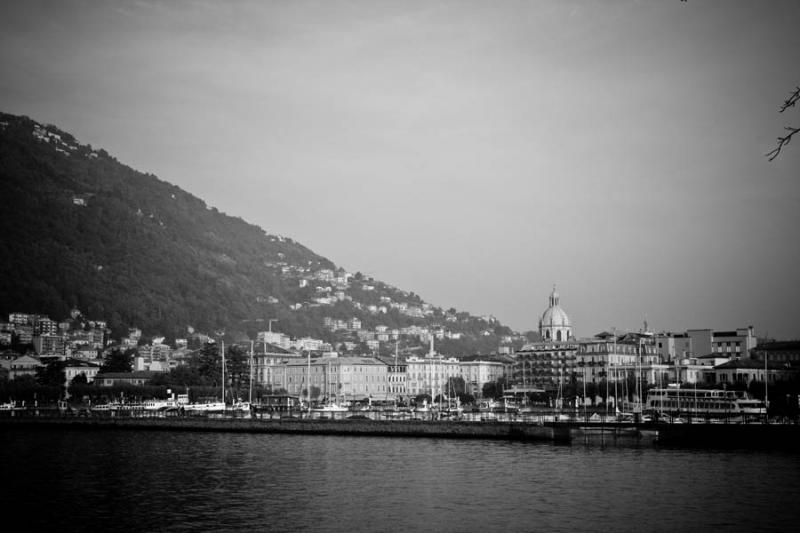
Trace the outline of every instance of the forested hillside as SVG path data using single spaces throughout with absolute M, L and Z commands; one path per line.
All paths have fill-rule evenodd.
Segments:
M 322 323 L 324 316 L 360 316 L 370 326 L 377 319 L 356 306 L 353 299 L 326 307 L 307 305 L 300 309 L 291 309 L 292 304 L 310 301 L 315 287 L 301 287 L 296 276 L 286 276 L 287 270 L 311 274 L 322 269 L 336 270 L 335 264 L 288 238 L 268 234 L 260 228 L 207 206 L 203 200 L 150 174 L 141 173 L 121 163 L 101 149 L 79 144 L 73 136 L 53 126 L 44 126 L 28 118 L 0 113 L 0 194 L 3 209 L 0 232 L 0 316 L 13 312 L 43 313 L 59 321 L 76 307 L 89 319 L 106 320 L 116 338 L 126 333 L 128 327 L 140 327 L 146 335 L 185 336 L 188 325 L 200 331 L 231 329 L 252 335 L 255 331 L 267 329 L 268 319 L 278 319 L 282 331 L 293 336 L 318 335 L 330 338 Z M 485 346 L 497 345 L 497 335 L 511 332 L 495 322 L 488 333 L 480 331 L 480 323 L 465 313 L 458 322 Z M 426 320 L 411 320 L 389 312 L 382 321 L 393 327 L 443 318 L 440 309 Z M 411 303 L 422 300 L 412 293 L 404 293 Z M 458 343 L 459 349 L 469 349 L 466 340 Z M 384 292 L 363 295 L 365 300 Z

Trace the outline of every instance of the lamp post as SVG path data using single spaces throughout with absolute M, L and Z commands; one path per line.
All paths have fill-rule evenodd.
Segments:
M 765 350 L 764 352 L 765 366 L 764 382 L 765 380 L 765 418 L 767 422 L 769 421 L 768 412 L 769 405 L 768 394 L 768 356 Z

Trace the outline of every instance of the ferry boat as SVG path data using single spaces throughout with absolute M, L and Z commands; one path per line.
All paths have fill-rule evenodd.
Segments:
M 741 415 L 762 416 L 766 414 L 766 408 L 763 401 L 751 398 L 746 392 L 742 391 L 711 389 L 700 389 L 659 388 L 648 391 L 647 409 L 653 413 L 673 415 L 679 413 L 694 415 L 721 416 L 736 416 Z
M 200 402 L 187 404 L 183 406 L 185 412 L 206 413 L 224 413 L 226 409 L 226 405 L 224 402 L 216 401 L 207 401 L 205 402 Z

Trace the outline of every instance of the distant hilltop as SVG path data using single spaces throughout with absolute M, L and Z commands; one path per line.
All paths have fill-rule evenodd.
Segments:
M 330 342 L 346 341 L 389 352 L 394 349 L 392 330 L 418 331 L 418 346 L 433 335 L 440 339 L 440 352 L 491 353 L 525 340 L 492 317 L 477 317 L 465 312 L 433 306 L 414 293 L 354 272 L 348 272 L 299 243 L 223 213 L 181 188 L 122 164 L 104 150 L 78 143 L 74 136 L 51 125 L 43 125 L 27 117 L 0 113 L 0 193 L 6 211 L 0 221 L 0 315 L 18 312 L 39 313 L 60 319 L 77 307 L 86 317 L 105 321 L 114 336 L 122 337 L 132 328 L 139 328 L 148 336 L 185 337 L 187 330 L 233 332 L 253 339 L 258 331 L 275 330 L 296 338 L 310 336 Z

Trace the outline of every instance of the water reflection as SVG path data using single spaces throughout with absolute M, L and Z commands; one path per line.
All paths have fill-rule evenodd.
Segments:
M 612 528 L 616 531 L 679 531 L 717 527 L 727 531 L 790 530 L 795 526 L 793 507 L 799 496 L 800 465 L 796 456 L 778 453 L 669 450 L 613 444 L 560 446 L 496 441 L 163 432 L 22 430 L 12 429 L 0 435 L 0 458 L 5 469 L 5 508 L 31 525 L 77 531 L 118 529 L 128 531 L 502 531 L 593 531 Z

